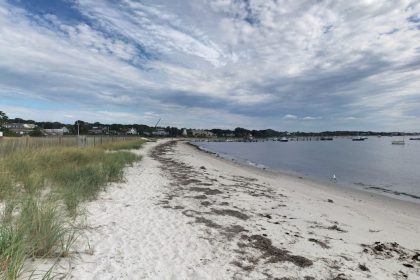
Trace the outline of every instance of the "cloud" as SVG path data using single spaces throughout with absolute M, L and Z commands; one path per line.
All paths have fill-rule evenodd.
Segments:
M 55 1 L 34 5 L 30 0 L 12 1 L 0 0 L 0 107 L 15 110 L 8 114 L 25 113 L 22 117 L 45 119 L 47 113 L 65 120 L 62 110 L 76 117 L 95 118 L 99 121 L 154 122 L 156 118 L 164 118 L 164 123 L 198 127 L 221 126 L 226 127 L 247 126 L 255 128 L 269 127 L 291 130 L 360 129 L 383 130 L 397 130 L 404 121 L 404 129 L 418 130 L 420 103 L 418 84 L 420 77 L 420 31 L 419 26 L 420 2 L 411 0 L 381 2 L 369 1 L 347 1 L 331 2 L 317 1 L 213 0 L 184 1 L 152 0 L 97 1 L 91 0 Z M 357 119 L 345 119 L 355 115 Z
M 323 118 L 319 117 L 314 117 L 310 116 L 306 116 L 301 119 L 305 120 L 309 120 L 307 121 L 315 120 L 319 120 Z
M 299 117 L 295 115 L 289 114 L 286 115 L 281 119 L 286 120 L 296 120 L 311 121 L 320 120 L 323 118 L 321 117 L 315 117 L 311 116 Z
M 298 117 L 294 115 L 290 114 L 288 114 L 284 116 L 283 119 L 286 120 L 294 120 L 298 119 Z
M 343 118 L 343 120 L 355 120 L 358 118 L 351 116 Z

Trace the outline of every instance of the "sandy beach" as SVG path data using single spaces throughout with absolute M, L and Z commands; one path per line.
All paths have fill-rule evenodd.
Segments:
M 163 141 L 148 143 L 145 148 L 137 152 L 144 156 L 142 161 L 126 169 L 125 182 L 113 184 L 96 200 L 86 204 L 86 221 L 90 229 L 80 244 L 84 244 L 71 260 L 62 260 L 57 268 L 66 279 L 306 279 L 420 279 L 420 205 L 400 201 L 381 196 L 354 190 L 322 185 L 296 177 L 271 172 L 231 162 L 203 152 L 184 142 Z
M 359 280 L 420 280 L 420 0 L 293 1 L 288 0 L 0 0 L 0 280 Z

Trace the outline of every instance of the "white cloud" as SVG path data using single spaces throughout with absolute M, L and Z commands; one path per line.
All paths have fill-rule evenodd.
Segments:
M 284 116 L 283 119 L 286 120 L 294 120 L 298 119 L 298 117 L 294 115 L 290 114 L 288 114 Z
M 309 120 L 307 121 L 314 120 L 319 120 L 323 118 L 319 117 L 314 117 L 310 116 L 306 116 L 301 119 L 305 120 Z
M 87 117 L 141 120 L 162 116 L 175 123 L 205 126 L 246 125 L 282 128 L 293 123 L 296 129 L 325 127 L 337 128 L 351 124 L 374 129 L 394 129 L 402 120 L 414 128 L 420 117 L 414 112 L 419 110 L 420 98 L 418 90 L 420 55 L 418 44 L 420 32 L 416 23 L 407 20 L 410 16 L 420 14 L 420 1 L 312 1 L 308 0 L 283 2 L 259 0 L 241 1 L 229 0 L 165 1 L 113 1 L 75 0 L 75 8 L 89 20 L 66 21 L 52 11 L 48 14 L 36 14 L 0 0 L 0 99 L 28 99 L 52 106 L 56 103 L 71 104 Z M 290 120 L 306 120 L 309 122 L 290 122 Z M 202 112 L 211 113 L 211 118 L 205 116 Z M 359 116 L 352 120 L 347 116 Z

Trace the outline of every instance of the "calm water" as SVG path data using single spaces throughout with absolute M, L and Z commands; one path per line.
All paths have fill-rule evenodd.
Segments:
M 353 187 L 381 193 L 402 199 L 420 203 L 420 141 L 411 141 L 406 138 L 406 145 L 392 145 L 391 140 L 401 140 L 396 137 L 374 137 L 361 142 L 352 141 L 348 139 L 340 138 L 333 141 L 318 141 L 260 142 L 247 143 L 235 142 L 201 142 L 195 143 L 200 147 L 219 154 L 224 157 L 237 160 L 242 162 L 313 179 L 320 181 L 328 181 L 335 173 L 337 177 L 337 184 L 344 187 Z

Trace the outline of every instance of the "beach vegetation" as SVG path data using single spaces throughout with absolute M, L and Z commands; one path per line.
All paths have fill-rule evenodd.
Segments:
M 124 143 L 114 143 L 93 147 L 84 148 L 70 147 L 59 147 L 19 150 L 0 158 L 0 204 L 1 208 L 0 223 L 0 279 L 16 279 L 25 272 L 25 264 L 28 259 L 45 258 L 59 258 L 69 256 L 75 242 L 80 235 L 81 227 L 77 225 L 77 216 L 84 212 L 79 210 L 82 202 L 95 199 L 100 191 L 104 189 L 109 182 L 117 182 L 122 180 L 124 167 L 140 160 L 140 156 L 127 150 L 135 148 L 140 148 L 144 141 L 128 141 Z
M 42 131 L 39 127 L 36 127 L 33 131 L 29 132 L 29 136 L 34 137 L 43 137 L 44 135 Z
M 108 143 L 101 146 L 102 149 L 115 150 L 127 150 L 140 149 L 145 142 L 145 140 L 138 140 L 136 141 L 128 141 L 122 142 Z M 153 140 L 148 140 L 151 141 Z

